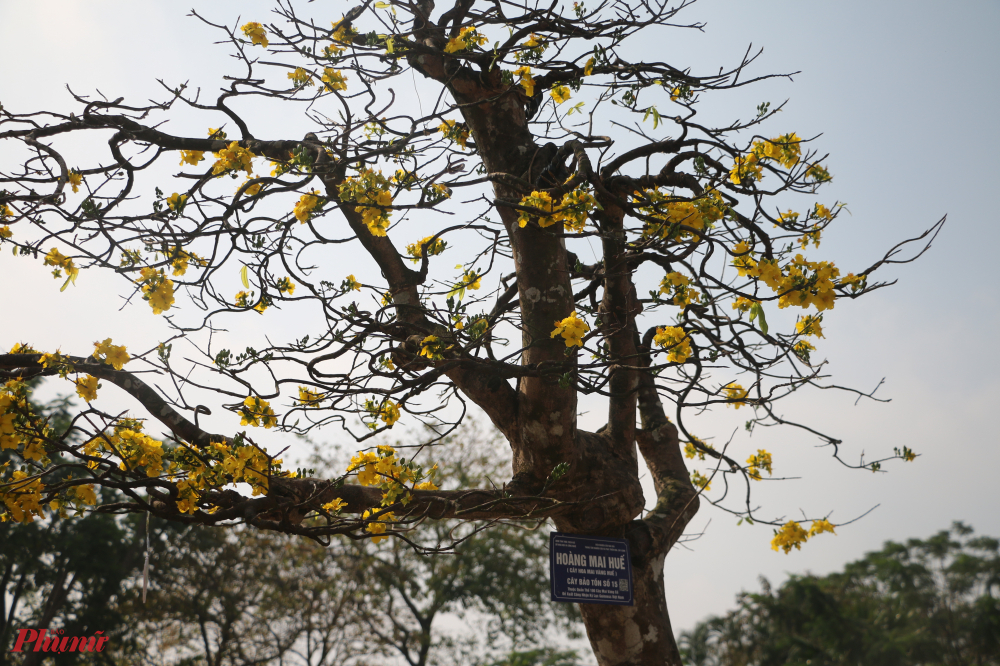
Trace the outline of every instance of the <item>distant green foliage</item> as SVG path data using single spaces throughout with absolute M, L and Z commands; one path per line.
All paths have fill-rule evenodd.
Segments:
M 711 618 L 680 637 L 685 663 L 694 666 L 916 666 L 993 666 L 1000 663 L 1000 542 L 994 538 L 973 536 L 972 529 L 956 521 L 950 530 L 942 531 L 926 540 L 910 539 L 904 544 L 887 542 L 882 549 L 846 566 L 843 572 L 822 577 L 793 576 L 774 592 L 765 579 L 762 593 L 740 595 L 739 608 L 722 617 Z

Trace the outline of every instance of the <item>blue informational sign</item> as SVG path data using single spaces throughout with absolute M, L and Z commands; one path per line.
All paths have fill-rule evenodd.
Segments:
M 632 575 L 628 544 L 625 539 L 592 537 L 586 537 L 570 534 L 550 533 L 550 565 L 551 597 L 553 601 L 596 604 L 633 605 Z

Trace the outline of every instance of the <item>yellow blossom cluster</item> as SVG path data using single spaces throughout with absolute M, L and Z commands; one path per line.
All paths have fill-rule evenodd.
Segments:
M 569 88 L 566 86 L 556 86 L 550 91 L 550 95 L 557 105 L 561 104 L 569 100 L 571 96 Z
M 735 402 L 728 403 L 737 410 L 745 403 L 748 392 L 739 383 L 731 382 L 722 388 L 725 391 L 727 400 Z
M 303 224 L 310 220 L 314 213 L 315 209 L 322 205 L 323 200 L 318 191 L 314 189 L 309 193 L 303 194 L 294 207 L 293 212 L 296 219 Z
M 748 247 L 746 241 L 740 241 L 733 250 L 736 256 L 732 262 L 742 276 L 759 279 L 779 295 L 778 308 L 793 306 L 805 308 L 813 305 L 819 311 L 833 308 L 835 303 L 835 288 L 840 272 L 832 262 L 812 262 L 805 259 L 801 254 L 797 254 L 783 271 L 775 260 L 761 259 L 758 263 L 748 252 Z
M 301 67 L 298 67 L 294 70 L 287 73 L 287 78 L 291 80 L 294 87 L 297 88 L 309 87 L 314 85 L 314 83 L 311 72 Z
M 304 386 L 298 386 L 298 401 L 301 406 L 308 407 L 319 407 L 321 402 L 323 399 L 323 395 L 321 392 L 312 390 Z
M 244 401 L 243 405 L 237 410 L 241 418 L 241 425 L 249 425 L 253 427 L 258 427 L 262 426 L 267 429 L 271 428 L 277 425 L 277 417 L 267 401 L 255 396 L 249 396 Z
M 189 252 L 178 246 L 176 246 L 170 249 L 168 256 L 172 270 L 173 276 L 182 276 L 185 274 L 190 262 L 194 262 L 196 266 L 203 267 L 207 265 L 207 260 L 192 252 Z
M 462 28 L 457 36 L 450 39 L 444 49 L 446 53 L 453 53 L 467 50 L 477 46 L 481 46 L 487 42 L 487 37 L 479 33 L 474 26 L 467 26 Z
M 701 302 L 701 293 L 691 288 L 691 281 L 689 277 L 675 271 L 667 274 L 661 281 L 660 284 L 659 294 L 665 295 L 668 302 L 679 307 L 684 307 L 692 303 L 697 303 Z
M 82 174 L 74 169 L 69 172 L 67 180 L 71 187 L 74 193 L 78 193 L 79 188 L 82 184 L 83 180 Z
M 0 487 L 0 499 L 6 507 L 7 511 L 0 515 L 0 521 L 6 522 L 8 515 L 15 521 L 25 524 L 31 524 L 35 517 L 42 517 L 43 513 L 41 502 L 44 486 L 39 477 L 30 476 L 26 471 L 14 470 L 11 480 Z
M 114 345 L 111 338 L 108 338 L 103 341 L 93 343 L 95 348 L 92 357 L 101 360 L 108 365 L 110 365 L 116 370 L 122 370 L 124 365 L 130 361 L 130 357 L 124 345 Z
M 290 296 L 294 294 L 296 286 L 289 277 L 283 277 L 276 281 L 276 289 L 282 294 L 286 293 Z
M 111 433 L 103 433 L 84 444 L 83 450 L 86 455 L 93 457 L 101 456 L 105 452 L 110 452 L 120 459 L 119 468 L 124 471 L 135 472 L 144 467 L 147 477 L 157 477 L 163 473 L 163 453 L 162 442 L 151 438 L 143 432 L 143 425 L 141 421 L 126 418 L 117 422 Z M 90 461 L 87 466 L 96 469 L 97 461 Z
M 738 155 L 730 172 L 729 181 L 736 185 L 741 185 L 746 181 L 750 182 L 761 180 L 763 165 L 768 159 L 774 161 L 786 168 L 791 168 L 798 164 L 801 154 L 800 138 L 793 132 L 770 140 L 755 141 L 747 155 Z
M 324 47 L 324 53 L 328 58 L 338 56 L 344 52 L 345 48 L 342 44 L 351 43 L 356 32 L 353 28 L 349 28 L 343 15 L 339 21 L 331 22 L 331 26 L 335 29 L 331 36 L 333 43 Z
M 379 445 L 375 451 L 360 451 L 352 457 L 346 472 L 356 473 L 358 482 L 363 486 L 379 487 L 382 491 L 381 507 L 388 507 L 399 501 L 405 506 L 412 500 L 411 490 L 438 490 L 434 480 L 437 470 L 436 464 L 426 473 L 412 461 L 405 461 L 398 458 L 395 449 L 388 445 Z M 373 534 L 383 534 L 387 524 L 395 520 L 391 513 L 385 513 L 365 529 Z M 365 512 L 362 517 L 367 520 L 370 515 L 380 513 L 380 509 L 373 509 Z M 344 504 L 338 504 L 338 509 Z
M 325 83 L 327 88 L 332 91 L 343 91 L 347 89 L 347 82 L 346 77 L 342 72 L 335 69 L 327 67 L 324 70 L 321 80 Z
M 772 474 L 772 457 L 770 453 L 762 449 L 758 449 L 757 453 L 749 457 L 746 461 L 748 465 L 747 472 L 750 478 L 754 480 L 762 480 L 761 474 L 761 470 L 766 471 L 770 477 Z
M 241 31 L 250 39 L 253 45 L 260 45 L 266 48 L 269 44 L 266 32 L 260 22 L 249 22 L 241 26 Z
M 443 353 L 449 347 L 435 335 L 429 335 L 422 340 L 419 355 L 427 358 L 430 360 L 441 360 L 444 358 Z
M 639 205 L 638 210 L 650 219 L 645 222 L 643 233 L 646 236 L 656 236 L 664 239 L 683 240 L 690 238 L 701 240 L 700 232 L 712 228 L 716 222 L 724 218 L 727 208 L 719 192 L 714 189 L 707 189 L 700 198 L 692 200 L 679 199 L 672 193 L 665 193 L 658 189 L 635 191 L 633 195 Z
M 518 220 L 519 226 L 524 228 L 532 217 L 536 219 L 540 227 L 545 228 L 561 222 L 567 230 L 577 233 L 582 232 L 589 215 L 598 205 L 596 199 L 582 187 L 564 194 L 557 206 L 549 193 L 544 191 L 535 191 L 521 198 L 521 205 L 537 209 L 547 214 L 538 215 L 525 211 L 520 212 Z
M 192 150 L 182 150 L 180 153 L 181 160 L 179 164 L 181 165 L 188 164 L 196 167 L 200 162 L 204 160 L 204 151 Z
M 801 550 L 801 544 L 805 543 L 808 539 L 824 532 L 835 533 L 833 525 L 825 519 L 813 520 L 808 533 L 797 521 L 788 521 L 779 529 L 775 531 L 771 544 L 773 551 L 783 550 L 787 555 L 793 548 Z
M 467 142 L 470 135 L 468 128 L 463 124 L 456 123 L 456 120 L 444 120 L 438 129 L 441 131 L 444 137 L 458 144 L 465 150 Z
M 544 36 L 531 33 L 528 39 L 520 45 L 521 49 L 515 55 L 515 60 L 522 61 L 538 61 L 549 46 Z
M 175 192 L 166 199 L 167 207 L 172 211 L 176 213 L 181 213 L 188 198 L 187 194 L 180 194 Z
M 448 293 L 447 298 L 464 299 L 466 289 L 473 290 L 478 290 L 481 286 L 481 279 L 482 275 L 475 269 L 465 269 L 459 264 L 454 267 L 457 269 L 463 269 L 463 274 Z
M 159 314 L 170 309 L 174 302 L 174 283 L 165 276 L 163 269 L 157 269 L 150 267 L 143 267 L 140 271 L 140 277 L 135 283 L 140 284 L 144 300 L 148 301 L 153 310 L 154 314 Z
M 89 375 L 73 380 L 76 387 L 76 392 L 80 398 L 89 403 L 96 399 L 97 395 L 97 390 L 100 386 L 97 378 Z
M 822 183 L 831 181 L 832 177 L 826 168 L 817 163 L 809 166 L 806 171 L 806 177 L 813 179 L 818 183 Z
M 52 248 L 46 256 L 43 265 L 49 265 L 54 266 L 53 275 L 57 279 L 62 277 L 62 271 L 65 270 L 68 280 L 74 283 L 79 271 L 72 259 L 61 254 L 57 248 Z
M 583 338 L 590 329 L 589 325 L 576 314 L 575 310 L 567 317 L 554 323 L 556 327 L 552 332 L 550 337 L 554 338 L 561 335 L 565 341 L 566 347 L 583 346 Z
M 228 172 L 239 171 L 245 171 L 249 176 L 253 172 L 252 160 L 255 156 L 250 150 L 240 146 L 238 142 L 235 141 L 228 143 L 227 147 L 213 154 L 217 159 L 212 168 L 212 174 L 218 176 Z
M 681 327 L 658 327 L 653 339 L 654 343 L 669 350 L 667 358 L 668 362 L 679 363 L 683 363 L 692 355 L 692 351 L 690 343 L 690 338 Z
M 345 202 L 352 201 L 359 204 L 354 211 L 362 215 L 362 219 L 371 234 L 375 236 L 385 236 L 390 223 L 391 207 L 393 200 L 390 190 L 390 181 L 379 171 L 375 171 L 365 168 L 355 177 L 347 178 L 340 187 L 340 199 Z
M 447 245 L 444 240 L 439 238 L 430 243 L 433 236 L 428 236 L 415 243 L 406 245 L 406 251 L 412 262 L 417 263 L 424 255 L 424 245 L 427 244 L 426 249 L 427 256 L 434 256 L 440 254 L 446 249 Z
M 709 478 L 705 477 L 699 471 L 695 470 L 691 472 L 691 481 L 694 486 L 704 492 L 708 492 L 711 488 L 711 484 Z
M 741 296 L 736 298 L 731 307 L 741 313 L 747 312 L 756 305 L 758 305 L 759 301 Z
M 48 435 L 49 427 L 35 415 L 27 398 L 29 389 L 22 380 L 8 380 L 0 389 L 0 451 L 22 447 L 20 454 L 23 459 L 40 461 L 46 458 L 42 438 Z
M 809 336 L 815 336 L 820 338 L 824 337 L 821 324 L 823 319 L 822 315 L 807 315 L 799 318 L 796 324 L 796 330 L 798 334 Z
M 387 426 L 391 426 L 400 419 L 400 404 L 387 399 L 381 401 L 377 401 L 373 399 L 368 399 L 365 404 L 365 409 L 371 416 L 373 421 L 367 425 L 372 429 L 377 429 L 376 420 L 380 420 Z
M 533 96 L 536 83 L 532 75 L 530 66 L 521 66 L 514 71 L 514 75 L 519 76 L 519 83 L 524 89 L 526 94 L 529 98 Z

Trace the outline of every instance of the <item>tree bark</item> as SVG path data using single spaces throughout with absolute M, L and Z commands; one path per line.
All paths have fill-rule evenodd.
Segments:
M 593 650 L 600 666 L 637 665 L 646 666 L 661 665 L 680 666 L 682 662 L 673 634 L 667 609 L 663 577 L 664 555 L 658 555 L 648 559 L 638 560 L 633 555 L 632 566 L 634 606 L 624 606 L 585 604 L 579 605 Z

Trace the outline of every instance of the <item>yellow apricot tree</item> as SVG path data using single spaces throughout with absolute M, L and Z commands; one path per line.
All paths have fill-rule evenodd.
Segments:
M 0 174 L 0 238 L 15 254 L 43 261 L 66 288 L 92 270 L 114 271 L 128 290 L 177 330 L 156 349 L 131 357 L 124 331 L 72 356 L 20 343 L 0 358 L 1 517 L 24 522 L 81 511 L 146 512 L 166 520 L 212 525 L 241 524 L 309 537 L 400 538 L 427 519 L 550 520 L 563 532 L 624 537 L 631 543 L 635 606 L 580 606 L 599 664 L 679 664 L 661 583 L 664 561 L 714 479 L 747 487 L 746 501 L 736 508 L 713 497 L 712 503 L 761 523 L 748 498 L 752 483 L 772 471 L 772 455 L 763 448 L 743 462 L 688 432 L 684 415 L 717 405 L 749 408 L 751 426 L 789 423 L 773 411 L 777 400 L 824 381 L 812 354 L 825 312 L 882 286 L 872 275 L 885 264 L 904 262 L 901 243 L 873 265 L 845 275 L 829 260 L 807 258 L 842 208 L 814 196 L 829 179 L 825 158 L 794 132 L 759 134 L 777 111 L 762 104 L 747 121 L 716 129 L 701 123 L 697 111 L 714 92 L 754 82 L 738 79 L 753 57 L 727 72 L 701 77 L 665 63 L 628 60 L 634 43 L 673 28 L 678 9 L 659 3 L 602 3 L 596 8 L 459 0 L 439 14 L 432 0 L 384 0 L 318 22 L 279 2 L 275 24 L 219 25 L 243 69 L 210 104 L 180 85 L 161 103 L 146 105 L 78 96 L 79 114 L 0 111 L 0 140 L 25 154 L 19 171 Z M 461 422 L 468 402 L 485 412 L 510 445 L 513 477 L 500 487 L 439 490 L 435 470 L 389 446 L 360 450 L 341 478 L 320 479 L 289 472 L 265 446 L 267 428 L 300 434 L 331 423 L 365 441 L 405 418 L 447 426 Z M 210 334 L 231 316 L 259 328 L 280 308 L 314 326 L 305 336 L 236 353 L 212 347 Z M 86 404 L 68 432 L 57 432 L 29 408 L 26 380 L 54 374 L 72 382 Z M 289 132 L 277 119 L 255 128 L 243 109 L 257 98 L 304 107 L 313 129 L 300 138 L 261 139 Z M 776 525 L 773 547 L 787 551 L 835 525 L 820 518 Z M 232 430 L 218 435 L 198 425 L 198 416 L 212 410 L 185 395 L 206 388 L 233 417 Z M 181 108 L 227 122 L 199 137 L 170 132 L 170 112 Z M 137 417 L 123 417 L 98 408 L 99 381 L 117 385 L 134 400 Z M 578 398 L 606 402 L 606 425 L 591 433 L 578 428 Z M 89 164 L 69 164 L 59 142 L 96 140 Z M 795 330 L 769 330 L 767 308 L 802 311 Z M 170 355 L 181 337 L 202 350 L 204 361 L 187 366 Z M 638 453 L 655 480 L 656 506 L 645 514 Z M 403 99 L 390 85 L 401 76 L 421 81 L 417 100 Z M 100 506 L 97 486 L 119 489 L 128 500 Z M 888 458 L 913 459 L 905 447 L 880 460 L 844 464 L 873 470 Z M 689 473 L 683 456 L 714 461 L 714 469 Z M 640 120 L 633 132 L 615 130 L 625 118 Z M 799 211 L 778 212 L 778 202 L 800 201 Z M 807 428 L 836 452 L 840 441 Z M 940 223 L 918 238 L 926 250 Z M 587 246 L 596 250 L 594 264 L 581 259 Z

